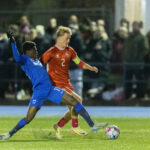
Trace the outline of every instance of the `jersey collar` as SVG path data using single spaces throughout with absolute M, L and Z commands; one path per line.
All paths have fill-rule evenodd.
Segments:
M 54 46 L 59 50 L 64 50 L 66 48 L 61 48 L 56 45 Z

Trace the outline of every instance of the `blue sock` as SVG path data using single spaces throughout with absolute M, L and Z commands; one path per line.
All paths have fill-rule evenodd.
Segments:
M 25 118 L 21 119 L 15 127 L 9 132 L 10 136 L 11 136 L 17 132 L 19 130 L 26 125 L 26 123 L 24 119 Z
M 80 114 L 86 121 L 89 125 L 91 127 L 95 126 L 94 125 L 94 123 L 90 117 L 88 113 L 85 109 L 82 104 L 78 103 L 75 107 L 76 113 L 77 111 L 79 115 Z

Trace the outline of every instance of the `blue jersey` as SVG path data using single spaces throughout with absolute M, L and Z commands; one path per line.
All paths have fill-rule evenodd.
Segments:
M 52 85 L 50 81 L 49 76 L 47 72 L 41 63 L 38 59 L 34 59 L 28 56 L 23 54 L 24 55 L 20 55 L 16 46 L 16 43 L 14 42 L 11 43 L 12 46 L 14 58 L 15 58 L 16 62 L 20 64 L 22 69 L 29 78 L 31 81 L 33 86 L 33 90 L 39 89 L 40 90 L 42 88 L 50 88 Z

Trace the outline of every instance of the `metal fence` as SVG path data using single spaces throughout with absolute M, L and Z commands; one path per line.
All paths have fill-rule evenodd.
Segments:
M 104 82 L 107 86 L 109 91 L 109 86 L 114 89 L 118 87 L 126 88 L 132 84 L 133 88 L 135 88 L 135 86 L 141 85 L 144 94 L 149 93 L 149 88 L 150 84 L 149 79 L 150 71 L 150 64 L 136 63 L 132 64 L 128 63 L 121 63 L 123 64 L 117 63 L 104 64 L 98 63 L 92 63 L 95 65 L 100 68 L 100 74 L 94 77 L 95 76 L 90 76 L 89 71 L 84 71 L 83 77 L 80 82 L 83 82 L 84 87 L 83 88 L 85 93 L 89 88 L 90 90 L 90 86 L 86 86 L 91 84 L 92 83 L 100 83 L 97 85 L 101 85 L 101 82 Z M 30 82 L 27 78 L 24 73 L 20 68 L 20 66 L 15 63 L 7 63 L 3 64 L 0 64 L 0 91 L 2 88 L 5 92 L 5 94 L 11 92 L 12 92 L 13 96 L 12 95 L 11 99 L 16 100 L 17 98 L 17 93 L 22 89 L 26 88 L 31 90 L 32 86 Z M 106 77 L 103 73 L 105 71 L 102 69 L 102 66 L 106 66 L 107 64 L 109 67 L 109 71 Z M 73 80 L 70 82 L 79 82 L 80 80 Z M 99 86 L 95 87 L 98 88 L 98 87 Z M 119 72 L 117 71 L 120 70 Z

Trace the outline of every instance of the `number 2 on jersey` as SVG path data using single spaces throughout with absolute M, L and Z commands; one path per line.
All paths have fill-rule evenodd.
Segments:
M 62 57 L 61 62 L 62 67 L 66 66 L 65 65 L 65 59 L 63 58 Z

